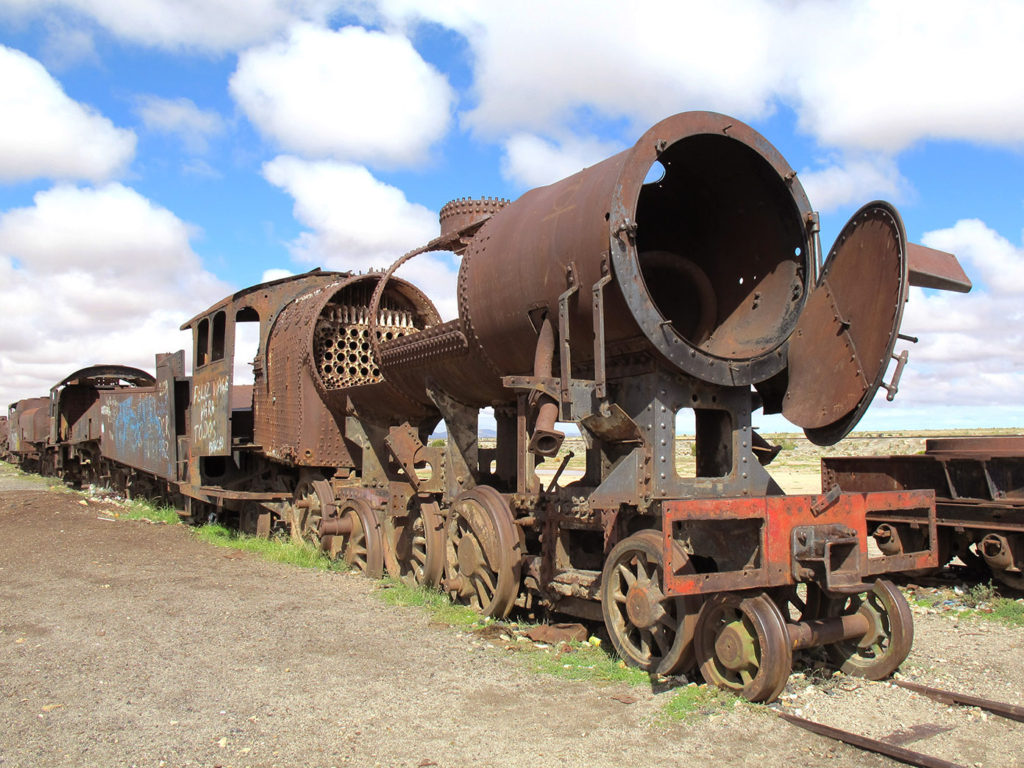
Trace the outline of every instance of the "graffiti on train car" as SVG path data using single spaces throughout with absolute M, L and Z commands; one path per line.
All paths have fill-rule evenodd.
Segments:
M 228 435 L 224 424 L 230 387 L 227 374 L 212 379 L 194 384 L 192 394 L 192 412 L 193 416 L 192 435 L 193 445 L 199 449 L 199 453 L 205 455 L 214 455 L 225 453 Z
M 168 419 L 170 411 L 168 382 L 161 380 L 153 390 L 104 393 L 102 410 L 104 437 L 112 443 L 104 448 L 106 454 L 129 465 L 169 477 L 173 472 L 171 429 Z

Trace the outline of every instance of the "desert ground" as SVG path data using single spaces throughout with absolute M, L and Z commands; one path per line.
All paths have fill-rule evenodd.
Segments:
M 902 689 L 823 671 L 813 657 L 800 661 L 779 703 L 768 707 L 725 700 L 675 720 L 666 710 L 686 680 L 648 681 L 641 685 L 565 679 L 535 672 L 525 660 L 531 653 L 548 652 L 509 634 L 455 629 L 433 621 L 421 608 L 386 605 L 380 598 L 381 584 L 347 573 L 304 570 L 198 541 L 188 526 L 116 520 L 116 504 L 59 489 L 0 465 L 0 767 L 75 766 L 511 766 L 732 765 L 771 768 L 796 765 L 887 766 L 897 764 L 794 728 L 773 715 L 779 709 L 891 741 L 967 766 L 1024 766 L 1024 725 L 970 709 L 942 706 Z M 906 678 L 1024 706 L 1024 629 L 968 616 L 952 598 L 931 608 L 915 603 L 916 640 L 901 672 Z M 814 450 L 793 445 L 777 477 L 789 492 L 814 492 Z M 929 588 L 909 585 L 910 598 Z

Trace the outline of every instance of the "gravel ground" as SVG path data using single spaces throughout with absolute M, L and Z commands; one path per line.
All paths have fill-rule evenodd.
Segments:
M 678 723 L 665 721 L 661 710 L 674 693 L 655 693 L 649 688 L 562 680 L 528 672 L 516 655 L 469 634 L 434 625 L 420 610 L 388 607 L 372 595 L 376 585 L 358 576 L 305 571 L 195 541 L 186 527 L 100 520 L 105 505 L 7 474 L 0 484 L 0 766 L 413 766 L 680 766 L 692 761 L 772 768 L 795 765 L 888 766 L 894 763 L 795 729 L 764 708 L 744 705 Z M 970 766 L 1024 766 L 1024 726 L 968 709 L 944 707 L 887 684 L 795 673 L 779 706 L 831 725 L 910 740 L 906 746 Z M 1024 630 L 922 612 L 918 618 L 915 648 L 903 671 L 920 681 L 1024 705 Z

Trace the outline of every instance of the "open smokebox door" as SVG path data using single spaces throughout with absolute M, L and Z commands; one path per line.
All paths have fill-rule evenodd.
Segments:
M 873 202 L 860 209 L 844 227 L 827 258 L 790 341 L 788 357 L 788 384 L 781 411 L 789 421 L 801 427 L 814 444 L 833 445 L 850 432 L 863 416 L 882 382 L 899 332 L 908 286 L 907 242 L 904 227 L 897 210 L 885 202 Z
M 885 385 L 892 400 L 907 353 L 901 354 L 891 385 L 882 384 L 897 339 L 909 285 L 967 293 L 973 286 L 954 255 L 907 242 L 903 223 L 896 209 L 881 201 L 867 204 L 850 219 L 835 242 L 790 339 L 788 358 L 788 381 L 781 412 L 791 422 L 803 428 L 807 438 L 817 445 L 833 445 L 852 431 L 870 405 L 878 388 Z

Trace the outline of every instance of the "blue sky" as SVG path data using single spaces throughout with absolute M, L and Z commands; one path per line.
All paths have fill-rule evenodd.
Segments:
M 0 0 L 0 403 L 38 394 L 78 365 L 116 361 L 151 367 L 153 353 L 188 345 L 177 325 L 223 295 L 271 276 L 312 268 L 381 268 L 437 233 L 436 213 L 447 200 L 465 196 L 517 197 L 532 186 L 552 182 L 624 148 L 660 118 L 693 108 L 725 112 L 751 124 L 780 149 L 801 179 L 822 219 L 822 244 L 827 249 L 849 216 L 869 199 L 889 199 L 901 210 L 910 239 L 957 253 L 976 286 L 968 296 L 913 291 L 903 330 L 919 337 L 895 403 L 876 402 L 862 426 L 869 429 L 1024 426 L 1024 300 L 1024 85 L 1018 76 L 1024 5 L 1016 1 L 963 4 L 948 2 L 775 2 L 740 0 L 719 3 L 617 2 L 420 3 L 403 0 Z M 453 316 L 454 259 L 434 255 L 412 261 L 404 275 L 423 284 L 445 315 Z M 765 428 L 786 428 L 782 421 L 761 419 Z

